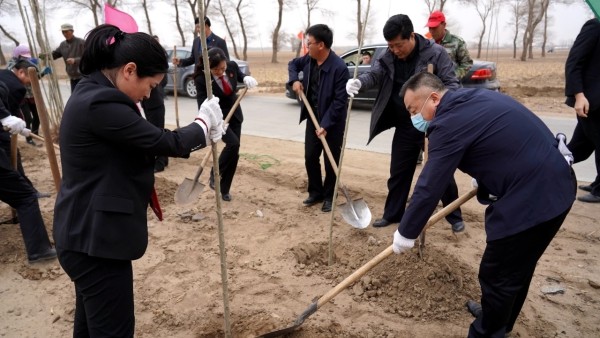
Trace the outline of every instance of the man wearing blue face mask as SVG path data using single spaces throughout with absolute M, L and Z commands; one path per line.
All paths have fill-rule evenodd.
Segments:
M 537 262 L 561 226 L 575 199 L 576 181 L 570 166 L 573 157 L 561 153 L 557 139 L 539 118 L 525 107 L 508 96 L 488 90 L 462 89 L 449 92 L 437 77 L 428 73 L 414 75 L 405 83 L 401 91 L 407 109 L 414 117 L 413 123 L 420 128 L 426 128 L 429 141 L 429 157 L 416 184 L 411 202 L 393 237 L 393 249 L 396 254 L 410 249 L 426 224 L 457 168 L 475 178 L 478 185 L 477 197 L 482 204 L 490 204 L 485 213 L 486 247 L 480 263 L 479 278 L 482 293 L 481 305 L 469 300 L 467 307 L 476 318 L 470 326 L 468 337 L 505 337 L 506 333 L 511 332 L 526 298 Z M 495 201 L 489 198 L 490 194 L 496 196 Z
M 391 149 L 390 176 L 387 183 L 388 191 L 383 216 L 374 222 L 373 227 L 383 227 L 400 222 L 403 217 L 419 155 L 424 143 L 424 130 L 418 130 L 414 128 L 399 92 L 402 86 L 412 75 L 426 71 L 429 65 L 433 65 L 433 73 L 450 89 L 458 89 L 459 83 L 454 72 L 454 65 L 443 47 L 415 33 L 410 18 L 402 13 L 389 18 L 383 29 L 383 34 L 388 44 L 388 50 L 374 59 L 370 71 L 361 75 L 356 79 L 348 80 L 346 87 L 348 95 L 352 96 L 362 90 L 379 87 L 379 93 L 374 104 L 371 119 L 369 142 L 380 133 L 391 128 L 395 128 Z M 462 232 L 465 227 L 459 208 L 445 218 L 452 226 L 453 232 Z M 446 192 L 441 199 L 444 206 L 458 198 L 458 189 L 455 181 L 451 180 L 447 186 Z

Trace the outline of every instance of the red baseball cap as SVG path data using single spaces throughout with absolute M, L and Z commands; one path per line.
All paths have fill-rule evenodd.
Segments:
M 445 22 L 445 18 L 444 14 L 440 11 L 435 11 L 431 13 L 431 14 L 426 25 L 428 27 L 434 28 L 439 26 L 442 22 Z

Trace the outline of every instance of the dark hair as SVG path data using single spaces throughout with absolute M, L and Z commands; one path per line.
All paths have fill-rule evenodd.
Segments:
M 204 19 L 204 23 L 209 27 L 211 27 L 211 22 L 209 18 L 205 16 Z M 199 18 L 197 17 L 195 17 L 194 23 L 197 24 L 199 24 Z
M 317 42 L 323 42 L 326 48 L 329 49 L 331 48 L 333 41 L 333 33 L 331 29 L 327 25 L 323 24 L 317 24 L 310 27 L 306 30 L 305 34 L 313 36 Z
M 223 61 L 228 61 L 223 50 L 217 47 L 213 47 L 208 50 L 209 69 L 215 68 Z M 199 55 L 199 59 L 196 63 L 196 66 L 193 77 L 196 77 L 203 74 L 204 68 L 204 61 L 202 55 Z
M 21 56 L 18 57 L 13 59 L 14 60 L 10 68 L 19 70 L 22 69 L 26 69 L 30 67 L 34 67 L 37 72 L 38 68 L 33 61 L 29 58 Z
M 137 69 L 137 75 L 139 78 L 153 76 L 161 73 L 167 73 L 168 69 L 167 53 L 157 40 L 148 34 L 139 32 L 135 33 L 124 33 L 116 26 L 107 24 L 103 24 L 91 30 L 86 36 L 83 54 L 81 58 L 79 69 L 82 74 L 87 75 L 105 69 L 112 69 L 120 67 L 130 62 L 136 63 Z
M 399 96 L 404 97 L 407 90 L 416 91 L 422 87 L 426 87 L 431 89 L 437 92 L 442 92 L 446 90 L 444 83 L 435 75 L 431 73 L 427 72 L 421 72 L 414 75 L 407 80 L 402 87 Z
M 364 51 L 360 54 L 363 56 L 367 56 L 372 57 L 372 54 L 371 53 L 367 51 Z
M 398 14 L 389 18 L 385 24 L 383 30 L 383 34 L 386 41 L 394 40 L 399 34 L 402 39 L 408 39 L 414 31 L 413 25 L 410 19 L 407 15 L 402 14 Z

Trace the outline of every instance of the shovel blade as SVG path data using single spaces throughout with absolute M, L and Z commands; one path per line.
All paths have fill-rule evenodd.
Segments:
M 341 215 L 345 221 L 354 227 L 358 229 L 362 229 L 366 228 L 370 224 L 372 217 L 371 212 L 369 208 L 364 199 L 360 198 L 359 199 L 347 202 L 339 205 Z
M 174 199 L 176 204 L 180 205 L 184 205 L 192 203 L 197 200 L 198 197 L 204 188 L 204 184 L 201 183 L 188 178 L 185 178 L 178 188 L 175 194 Z

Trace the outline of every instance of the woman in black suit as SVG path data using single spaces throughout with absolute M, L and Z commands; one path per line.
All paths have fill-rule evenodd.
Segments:
M 211 74 L 211 82 L 213 95 L 219 98 L 219 104 L 224 114 L 227 114 L 233 106 L 237 98 L 235 91 L 239 81 L 243 81 L 248 89 L 257 86 L 257 82 L 253 77 L 243 74 L 236 63 L 228 60 L 221 48 L 213 47 L 208 52 L 209 66 Z M 221 177 L 221 181 L 220 186 L 223 201 L 231 201 L 231 196 L 230 189 L 236 170 L 239 157 L 239 153 L 241 133 L 241 127 L 243 120 L 243 116 L 241 106 L 238 106 L 229 122 L 225 135 L 222 138 L 226 145 L 219 156 L 219 166 Z M 194 76 L 197 92 L 197 101 L 199 106 L 207 97 L 206 83 L 202 58 L 198 61 Z M 212 170 L 211 171 L 209 182 L 210 187 L 214 189 L 214 174 Z
M 54 238 L 60 264 L 75 285 L 76 304 L 73 337 L 133 337 L 135 328 L 132 260 L 142 257 L 148 244 L 147 209 L 153 192 L 155 156 L 188 157 L 190 152 L 219 140 L 223 133 L 221 112 L 216 99 L 202 104 L 195 122 L 174 131 L 157 128 L 141 116 L 137 103 L 148 97 L 152 89 L 159 85 L 168 69 L 166 52 L 157 41 L 145 33 L 125 33 L 111 25 L 100 25 L 88 33 L 79 71 L 85 76 L 75 88 L 66 105 L 60 127 L 60 141 L 63 176 L 54 211 Z

